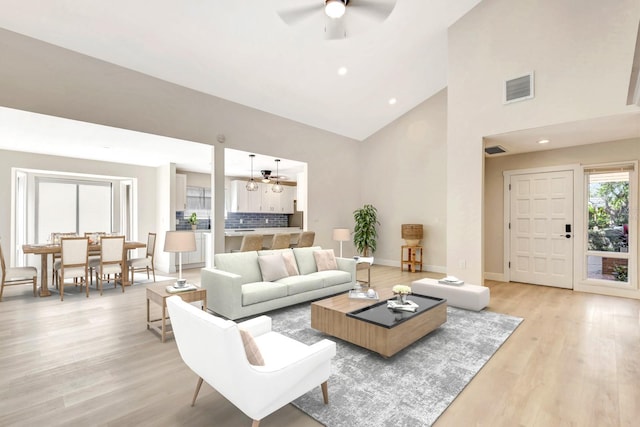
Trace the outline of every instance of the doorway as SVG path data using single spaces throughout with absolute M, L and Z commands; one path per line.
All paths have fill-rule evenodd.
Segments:
M 573 289 L 574 255 L 573 251 L 574 203 L 574 170 L 568 170 L 505 172 L 506 195 L 505 199 L 507 235 L 506 242 L 510 248 L 505 252 L 508 256 L 506 269 L 508 280 L 519 282 Z

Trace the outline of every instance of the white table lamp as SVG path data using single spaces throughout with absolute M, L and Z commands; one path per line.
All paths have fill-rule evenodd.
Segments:
M 195 233 L 192 231 L 167 231 L 165 236 L 164 251 L 171 253 L 178 253 L 179 259 L 179 277 L 176 286 L 179 287 L 185 286 L 186 280 L 182 279 L 182 252 L 191 252 L 196 251 Z
M 342 246 L 343 241 L 349 241 L 350 239 L 350 230 L 345 228 L 336 228 L 334 229 L 333 230 L 333 240 L 335 241 L 339 241 L 340 243 L 340 255 L 341 259 L 343 257 Z

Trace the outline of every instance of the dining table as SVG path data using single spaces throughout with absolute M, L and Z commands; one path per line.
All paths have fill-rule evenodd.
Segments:
M 48 285 L 48 261 L 49 255 L 61 254 L 61 244 L 47 243 L 45 244 L 23 244 L 22 249 L 24 254 L 31 254 L 40 255 L 41 259 L 41 276 L 39 294 L 40 297 L 51 296 Z M 124 254 L 121 267 L 123 284 L 126 286 L 130 285 L 128 280 L 129 276 L 127 267 L 127 263 L 129 250 L 142 248 L 146 247 L 146 243 L 134 241 L 125 241 L 124 246 Z M 89 253 L 99 253 L 101 248 L 100 243 L 90 243 L 88 249 Z

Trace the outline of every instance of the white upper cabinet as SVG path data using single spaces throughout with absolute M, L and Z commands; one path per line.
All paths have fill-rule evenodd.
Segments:
M 246 185 L 247 181 L 235 180 L 231 181 L 230 192 L 230 203 L 229 212 L 268 213 L 282 213 L 286 214 L 293 213 L 293 201 L 295 198 L 296 188 L 289 186 L 284 186 L 284 191 L 281 193 L 273 193 L 271 184 L 258 183 L 258 191 L 251 192 L 246 190 Z

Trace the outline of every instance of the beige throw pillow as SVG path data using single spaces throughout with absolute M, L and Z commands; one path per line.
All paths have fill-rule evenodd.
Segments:
M 270 282 L 289 276 L 282 254 L 279 253 L 275 254 L 258 256 L 259 267 L 261 271 L 263 281 Z
M 239 329 L 247 358 L 250 364 L 256 366 L 264 366 L 265 364 L 258 347 L 254 340 L 252 336 L 247 330 Z
M 333 249 L 326 250 L 320 250 L 314 251 L 314 256 L 316 263 L 317 269 L 318 271 L 333 270 L 337 270 L 337 264 L 334 253 Z
M 300 274 L 298 269 L 296 260 L 294 255 L 292 251 L 286 251 L 281 253 L 289 276 L 296 276 Z

